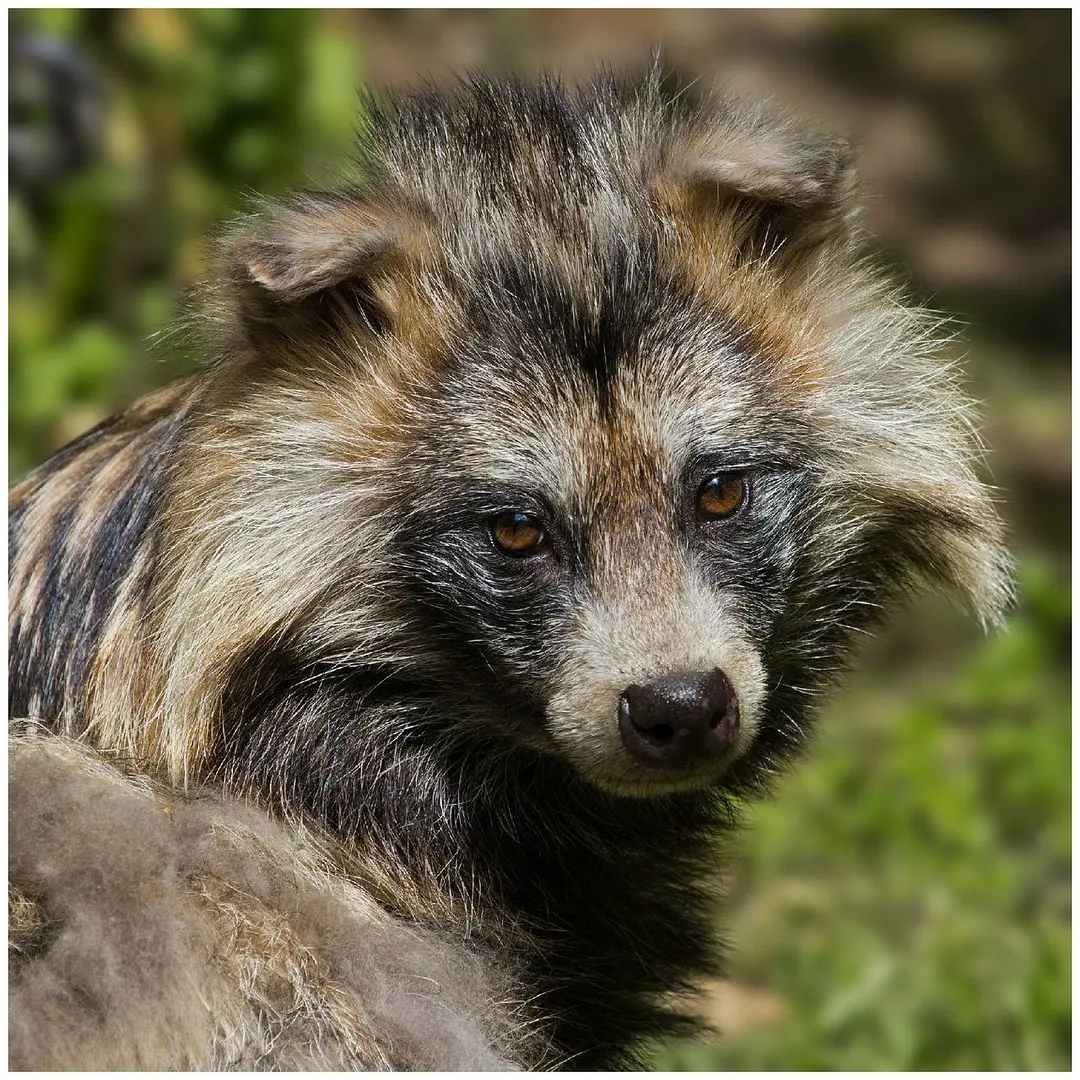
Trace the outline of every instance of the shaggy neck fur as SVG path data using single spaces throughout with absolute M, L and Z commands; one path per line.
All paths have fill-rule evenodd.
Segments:
M 715 904 L 719 838 L 736 824 L 732 805 L 717 793 L 695 793 L 645 800 L 609 796 L 581 780 L 561 761 L 463 732 L 450 733 L 429 718 L 434 712 L 418 697 L 388 701 L 397 688 L 383 675 L 322 676 L 290 667 L 278 656 L 262 666 L 259 683 L 275 682 L 281 689 L 264 695 L 225 743 L 231 750 L 215 764 L 218 776 L 270 798 L 280 808 L 316 818 L 345 839 L 355 865 L 406 867 L 413 877 L 404 893 L 396 887 L 380 898 L 394 907 L 412 899 L 417 907 L 400 913 L 440 923 L 440 910 L 456 909 L 448 925 L 469 927 L 472 940 L 502 952 L 517 970 L 550 1034 L 553 1060 L 582 1070 L 641 1065 L 646 1042 L 652 1036 L 690 1033 L 700 1026 L 671 999 L 692 993 L 703 976 L 717 973 L 710 905 Z M 283 751 L 280 731 L 296 733 Z M 266 666 L 276 666 L 278 679 L 268 680 Z

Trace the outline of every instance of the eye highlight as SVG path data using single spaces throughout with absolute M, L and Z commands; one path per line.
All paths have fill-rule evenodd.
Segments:
M 721 473 L 708 478 L 699 486 L 696 497 L 696 511 L 699 518 L 706 521 L 719 520 L 730 518 L 743 509 L 748 502 L 749 484 L 743 473 Z
M 492 538 L 496 546 L 506 554 L 521 558 L 543 554 L 551 547 L 547 534 L 538 519 L 528 514 L 512 511 L 508 511 L 497 515 L 491 519 L 490 529 Z

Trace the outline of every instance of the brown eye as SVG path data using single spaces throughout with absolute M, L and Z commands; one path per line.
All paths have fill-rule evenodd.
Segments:
M 547 550 L 549 546 L 547 535 L 537 519 L 530 515 L 518 512 L 506 512 L 496 516 L 492 521 L 491 534 L 497 546 L 506 553 L 513 556 L 524 557 L 541 554 Z
M 711 477 L 702 483 L 697 492 L 696 506 L 699 517 L 705 520 L 716 520 L 730 517 L 743 508 L 747 501 L 748 487 L 743 475 L 735 473 L 724 473 Z

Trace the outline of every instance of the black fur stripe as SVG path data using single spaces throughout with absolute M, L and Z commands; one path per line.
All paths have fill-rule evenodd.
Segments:
M 163 484 L 170 448 L 180 425 L 181 413 L 158 416 L 129 438 L 114 438 L 125 417 L 112 418 L 62 450 L 31 477 L 31 487 L 13 502 L 9 519 L 9 569 L 13 575 L 21 559 L 33 558 L 43 564 L 43 576 L 36 595 L 23 598 L 23 617 L 14 617 L 9 630 L 9 709 L 12 716 L 27 716 L 32 708 L 42 720 L 77 719 L 82 712 L 90 668 L 121 587 L 142 546 L 153 543 L 154 524 L 159 521 L 164 498 Z M 70 536 L 84 494 L 114 453 L 130 445 L 131 437 L 145 441 L 145 454 L 133 454 L 131 470 L 123 477 L 88 541 L 73 549 Z M 54 496 L 44 485 L 67 466 L 82 473 L 54 508 L 49 535 L 39 544 L 28 543 L 24 533 L 28 513 L 39 500 Z M 80 461 L 90 449 L 111 438 L 116 444 L 88 468 Z

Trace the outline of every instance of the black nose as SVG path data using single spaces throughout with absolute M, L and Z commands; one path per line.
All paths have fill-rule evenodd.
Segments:
M 659 768 L 689 768 L 721 755 L 733 745 L 740 729 L 737 697 L 727 676 L 719 668 L 709 672 L 694 672 L 670 676 L 644 686 L 631 684 L 620 696 L 618 708 L 619 731 L 625 748 L 633 759 L 644 766 Z

